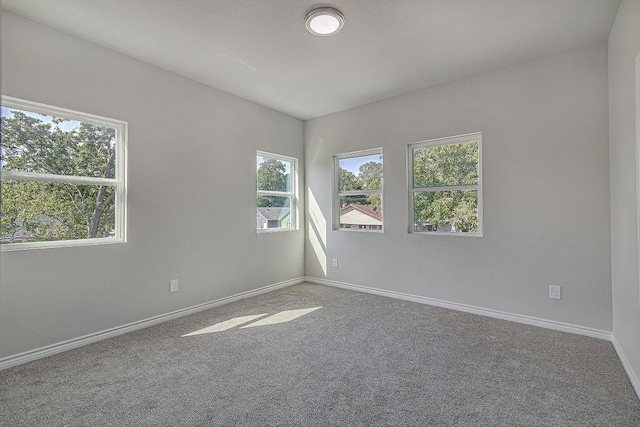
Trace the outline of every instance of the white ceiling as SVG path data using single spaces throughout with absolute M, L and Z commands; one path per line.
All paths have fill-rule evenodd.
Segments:
M 309 10 L 324 3 L 306 0 L 2 0 L 2 8 L 184 76 L 301 119 L 308 119 L 543 56 L 606 40 L 621 0 L 336 0 L 330 4 L 343 12 L 346 22 L 342 31 L 333 37 L 316 37 L 306 31 L 303 19 Z

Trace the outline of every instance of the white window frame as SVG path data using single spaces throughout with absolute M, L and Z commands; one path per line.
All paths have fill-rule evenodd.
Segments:
M 637 54 L 635 62 L 635 97 L 636 119 L 636 175 L 636 199 L 637 209 L 636 213 L 637 227 L 637 242 L 638 254 L 640 254 L 640 53 Z M 639 275 L 640 273 L 640 261 L 638 264 Z
M 408 193 L 409 220 L 408 227 L 408 233 L 413 234 L 436 235 L 474 237 L 483 237 L 483 207 L 482 184 L 482 132 L 476 132 L 467 134 L 428 140 L 409 144 L 407 151 Z M 441 186 L 414 187 L 413 153 L 415 149 L 434 146 L 450 145 L 468 142 L 474 140 L 478 140 L 478 183 L 469 185 Z M 415 231 L 414 227 L 415 223 L 414 196 L 414 192 L 432 192 L 455 191 L 458 190 L 476 190 L 478 199 L 478 233 L 424 231 Z
M 257 179 L 257 169 L 256 171 L 255 180 L 256 196 L 273 196 L 290 197 L 291 202 L 290 207 L 291 223 L 290 227 L 283 227 L 260 229 L 256 227 L 256 231 L 258 234 L 280 232 L 294 231 L 298 230 L 298 181 L 298 159 L 293 157 L 257 150 L 256 153 L 256 157 L 267 157 L 286 162 L 290 162 L 291 166 L 290 185 L 290 191 L 288 192 L 258 190 Z
M 377 233 L 383 233 L 384 231 L 384 171 L 384 160 L 383 147 L 378 148 L 368 149 L 334 155 L 334 174 L 333 197 L 333 230 L 354 232 Z M 380 155 L 382 159 L 383 177 L 381 190 L 368 190 L 346 191 L 339 191 L 339 181 L 340 171 L 339 161 L 344 159 L 368 156 L 370 155 Z M 381 197 L 382 225 L 381 229 L 340 228 L 340 196 L 347 196 L 371 195 L 373 194 L 379 194 Z
M 127 242 L 127 192 L 126 178 L 127 169 L 128 122 L 113 119 L 68 109 L 2 95 L 1 100 L 2 106 L 81 122 L 115 129 L 116 133 L 115 141 L 116 151 L 115 174 L 114 178 L 106 178 L 38 173 L 1 170 L 0 179 L 5 180 L 30 181 L 53 183 L 100 185 L 115 187 L 116 195 L 114 199 L 115 205 L 115 237 L 92 238 L 35 242 L 0 244 L 1 251 L 10 251 L 36 249 L 122 243 Z

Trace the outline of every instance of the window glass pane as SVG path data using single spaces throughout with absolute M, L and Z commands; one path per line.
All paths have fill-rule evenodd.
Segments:
M 479 156 L 478 141 L 468 141 L 470 142 L 414 148 L 413 153 L 413 175 L 414 187 L 444 186 L 455 185 L 472 185 L 478 183 L 478 172 Z
M 414 231 L 419 232 L 435 231 L 440 232 L 455 232 L 478 233 L 478 190 L 466 190 L 463 191 L 414 192 Z
M 382 211 L 382 198 L 381 194 L 371 194 L 373 195 L 340 196 L 340 228 L 365 229 L 382 229 L 383 222 Z
M 257 155 L 257 189 L 263 191 L 272 191 L 291 192 L 291 178 L 292 162 L 271 157 Z
M 291 228 L 291 197 L 287 196 L 273 196 L 257 195 L 257 229 L 278 228 Z
M 377 190 L 382 190 L 383 180 L 382 154 L 375 154 L 363 156 L 338 159 L 339 173 L 339 191 Z
M 2 122 L 2 157 L 1 168 L 5 170 L 66 175 L 115 178 L 116 132 L 114 128 L 100 126 L 2 106 L 1 110 Z
M 95 185 L 83 185 L 6 180 L 2 180 L 2 197 L 0 203 L 1 225 L 1 243 L 14 243 L 111 237 L 115 237 L 115 187 Z

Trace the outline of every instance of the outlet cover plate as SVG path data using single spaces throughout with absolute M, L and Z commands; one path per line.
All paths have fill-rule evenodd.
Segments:
M 561 287 L 557 285 L 549 285 L 549 298 L 554 299 L 561 299 Z
M 174 279 L 170 281 L 170 292 L 177 292 L 179 288 L 179 286 L 178 279 Z

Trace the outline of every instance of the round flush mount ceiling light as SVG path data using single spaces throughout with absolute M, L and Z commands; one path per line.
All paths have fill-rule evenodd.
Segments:
M 305 17 L 306 27 L 309 32 L 315 35 L 322 36 L 329 36 L 338 33 L 344 25 L 344 17 L 339 10 L 329 7 L 322 7 L 311 10 Z

